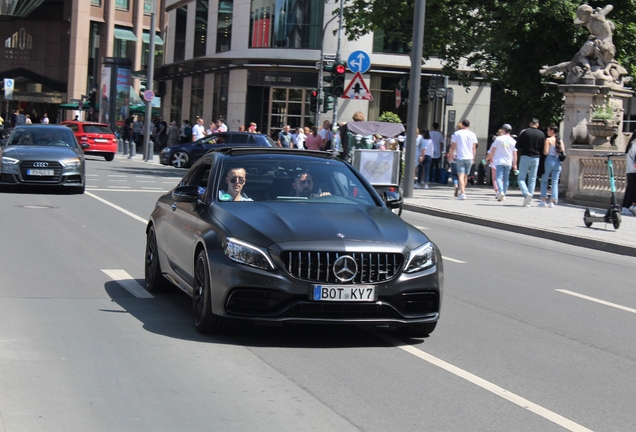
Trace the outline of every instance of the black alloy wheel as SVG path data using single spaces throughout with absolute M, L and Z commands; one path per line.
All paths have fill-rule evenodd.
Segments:
M 194 274 L 193 309 L 195 327 L 198 332 L 202 333 L 219 334 L 224 332 L 227 327 L 227 321 L 213 314 L 211 304 L 211 292 L 208 260 L 205 251 L 200 251 L 197 257 L 195 265 Z
M 159 261 L 155 230 L 154 226 L 151 226 L 148 231 L 145 255 L 145 275 L 146 289 L 150 292 L 164 292 L 168 290 L 170 286 L 170 282 L 162 275 L 161 269 Z

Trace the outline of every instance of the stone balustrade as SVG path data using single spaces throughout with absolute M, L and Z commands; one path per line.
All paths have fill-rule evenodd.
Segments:
M 571 202 L 586 203 L 592 203 L 607 204 L 611 193 L 610 188 L 608 171 L 606 163 L 607 158 L 597 157 L 593 157 L 594 153 L 601 153 L 597 150 L 569 150 L 568 157 L 569 176 L 567 184 L 567 197 Z M 612 159 L 614 167 L 614 172 L 617 198 L 620 202 L 625 191 L 626 185 L 626 161 L 624 156 Z M 562 182 L 561 187 L 565 186 Z

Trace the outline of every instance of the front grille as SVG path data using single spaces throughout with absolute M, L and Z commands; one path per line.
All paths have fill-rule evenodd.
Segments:
M 333 264 L 338 258 L 344 256 L 351 256 L 357 263 L 357 272 L 354 278 L 346 283 L 356 284 L 367 283 L 377 283 L 390 280 L 396 276 L 400 270 L 403 263 L 403 255 L 398 253 L 373 253 L 319 252 L 297 251 L 286 251 L 281 254 L 281 258 L 288 273 L 295 278 L 316 283 L 343 283 L 334 275 Z
M 35 161 L 24 161 L 20 163 L 20 170 L 23 182 L 26 183 L 55 183 L 59 182 L 61 176 L 62 170 L 62 165 L 58 162 L 48 162 L 48 166 L 44 167 L 38 167 L 34 166 Z M 27 175 L 27 170 L 31 169 L 40 169 L 53 170 L 53 176 L 35 176 Z

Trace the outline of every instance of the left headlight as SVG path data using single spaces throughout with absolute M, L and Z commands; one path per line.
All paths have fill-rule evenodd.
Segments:
M 227 257 L 234 261 L 254 267 L 266 270 L 273 270 L 275 267 L 267 252 L 258 247 L 242 241 L 229 237 L 223 239 L 222 244 L 223 251 Z
M 14 158 L 8 157 L 2 157 L 2 163 L 5 164 L 9 164 L 11 165 L 19 163 L 19 160 Z
M 60 162 L 63 166 L 68 167 L 79 167 L 81 162 L 79 158 L 72 158 L 68 159 L 62 160 Z
M 404 271 L 406 273 L 412 273 L 424 270 L 431 267 L 436 264 L 436 256 L 435 249 L 432 243 L 428 242 L 411 251 Z

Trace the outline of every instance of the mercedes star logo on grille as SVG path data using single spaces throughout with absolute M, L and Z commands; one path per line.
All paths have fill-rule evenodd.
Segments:
M 336 278 L 342 282 L 346 282 L 350 281 L 354 279 L 358 271 L 358 267 L 355 259 L 350 256 L 341 256 L 334 262 L 333 267 L 333 271 Z
M 33 165 L 35 167 L 40 167 L 40 168 L 44 167 L 48 167 L 48 162 L 34 162 Z

